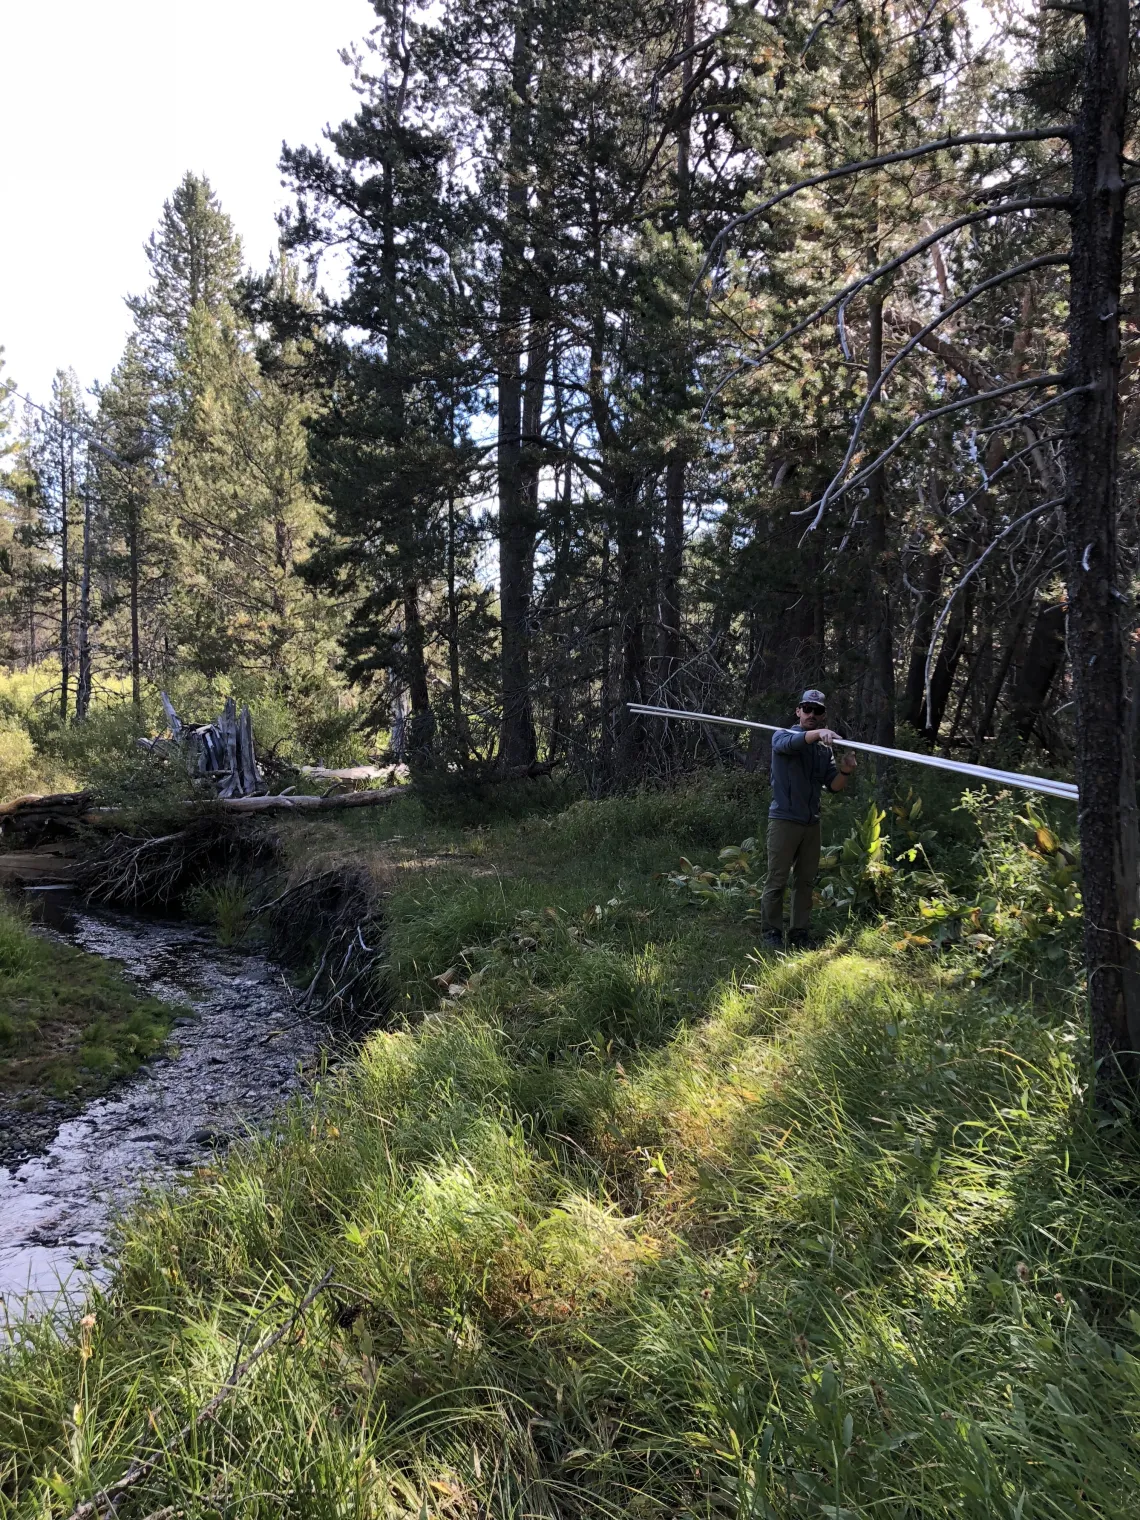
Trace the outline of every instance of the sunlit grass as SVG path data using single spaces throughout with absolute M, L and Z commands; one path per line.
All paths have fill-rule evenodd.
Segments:
M 856 931 L 807 956 L 756 956 L 750 928 L 681 903 L 630 860 L 653 862 L 722 827 L 732 804 L 712 795 L 688 818 L 681 804 L 608 803 L 602 828 L 586 810 L 484 836 L 499 876 L 466 880 L 458 870 L 400 876 L 391 906 L 392 989 L 405 1018 L 371 1037 L 356 1063 L 219 1166 L 152 1200 L 126 1224 L 119 1278 L 88 1331 L 39 1332 L 0 1369 L 0 1515 L 58 1512 L 123 1471 L 137 1452 L 169 1450 L 132 1502 L 141 1516 L 172 1503 L 191 1513 L 261 1515 L 605 1515 L 1121 1517 L 1132 1514 L 1140 1480 L 1140 1156 L 1134 1136 L 1085 1110 L 1085 1042 L 1069 995 L 1036 1005 L 950 985 L 936 958 L 892 949 L 892 935 Z M 178 1447 L 173 1432 L 217 1390 L 238 1357 L 330 1268 L 333 1286 L 195 1438 Z

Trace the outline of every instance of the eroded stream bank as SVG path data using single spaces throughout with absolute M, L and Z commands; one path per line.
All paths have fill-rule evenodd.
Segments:
M 0 1167 L 0 1296 L 9 1317 L 41 1309 L 61 1293 L 81 1297 L 89 1278 L 103 1282 L 109 1275 L 113 1217 L 141 1191 L 207 1159 L 218 1146 L 249 1129 L 264 1125 L 283 1101 L 301 1087 L 329 1041 L 327 1028 L 296 1008 L 278 969 L 261 957 L 220 947 L 212 936 L 194 925 L 143 920 L 108 912 L 69 911 L 53 931 L 85 950 L 121 962 L 127 975 L 149 993 L 184 1009 L 173 1026 L 166 1051 L 109 1096 L 94 1100 L 80 1114 L 63 1122 L 49 1141 L 30 1129 L 31 1158 Z

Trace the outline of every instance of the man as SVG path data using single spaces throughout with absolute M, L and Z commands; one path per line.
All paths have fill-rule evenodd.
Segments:
M 840 736 L 825 726 L 826 704 L 823 693 L 813 688 L 805 691 L 796 710 L 797 726 L 777 731 L 772 738 L 771 773 L 772 796 L 767 836 L 768 869 L 762 901 L 763 941 L 770 947 L 783 946 L 783 901 L 790 874 L 794 873 L 789 944 L 806 946 L 812 943 L 809 930 L 814 878 L 821 858 L 820 792 L 824 787 L 833 792 L 843 791 L 858 762 L 848 754 L 836 765 L 832 749 Z

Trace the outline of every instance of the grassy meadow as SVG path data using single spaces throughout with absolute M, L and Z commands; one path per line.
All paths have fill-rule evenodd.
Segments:
M 823 887 L 856 908 L 829 910 L 829 943 L 790 957 L 757 954 L 758 926 L 718 851 L 759 831 L 764 789 L 751 779 L 707 783 L 679 794 L 582 803 L 489 825 L 433 820 L 411 798 L 388 812 L 300 824 L 286 842 L 296 858 L 364 860 L 386 885 L 390 974 L 383 1023 L 350 1063 L 281 1115 L 278 1128 L 130 1214 L 114 1287 L 61 1332 L 42 1325 L 0 1360 L 0 1516 L 61 1516 L 143 1462 L 118 1502 L 118 1516 L 508 1516 L 971 1517 L 1126 1517 L 1140 1490 L 1140 1144 L 1128 1119 L 1090 1106 L 1065 850 L 1048 824 L 1006 800 L 953 812 L 953 794 L 931 792 L 925 807 L 939 834 L 917 845 L 912 803 L 879 854 L 852 846 Z M 866 794 L 830 810 L 829 833 L 856 839 Z M 197 1418 L 255 1347 L 267 1347 L 220 1405 Z M 293 1308 L 319 1282 L 326 1286 L 299 1318 Z

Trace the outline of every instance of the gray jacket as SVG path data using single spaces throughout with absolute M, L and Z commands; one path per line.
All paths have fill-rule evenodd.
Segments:
M 806 825 L 816 822 L 820 816 L 820 796 L 822 788 L 829 787 L 839 773 L 831 748 L 820 741 L 808 744 L 805 730 L 798 727 L 777 730 L 772 739 L 770 779 L 773 793 L 769 811 L 770 818 L 790 821 Z

